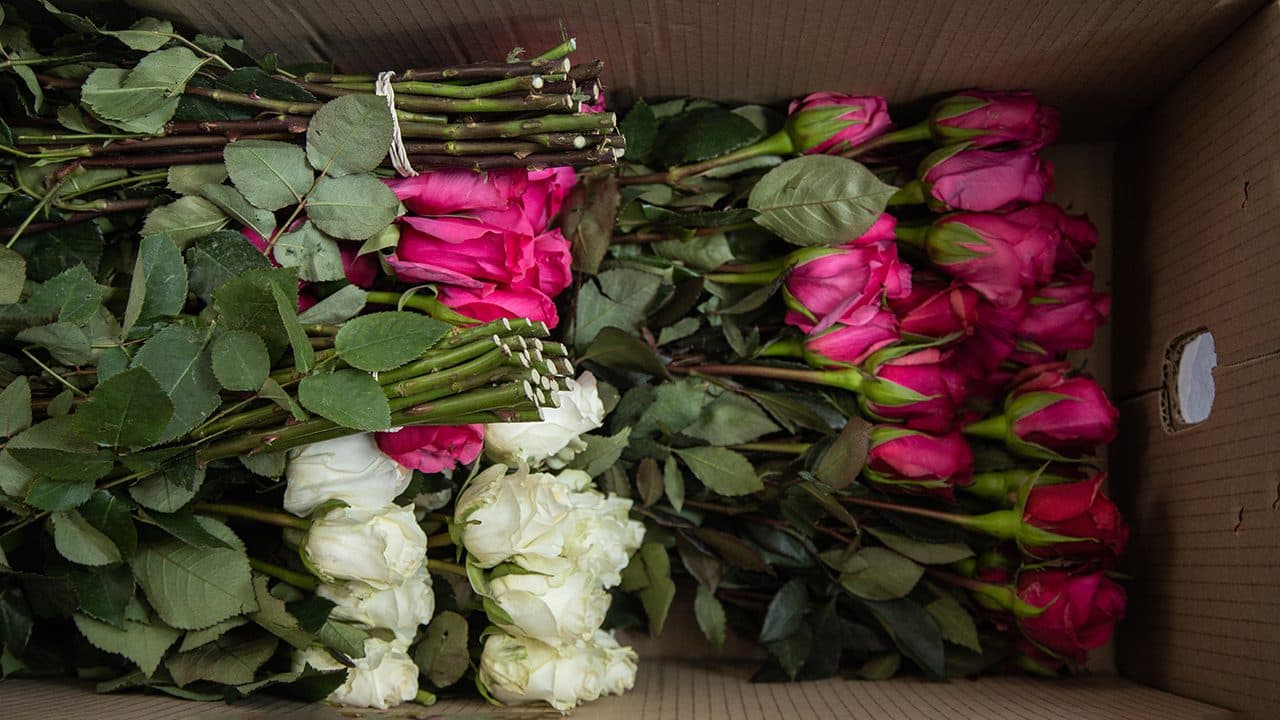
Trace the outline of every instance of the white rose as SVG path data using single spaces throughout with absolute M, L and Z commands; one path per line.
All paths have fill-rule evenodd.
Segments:
M 632 647 L 619 645 L 613 632 L 600 630 L 595 633 L 592 641 L 605 653 L 606 663 L 603 682 L 603 694 L 612 694 L 621 695 L 634 687 L 638 662 L 638 655 Z
M 345 706 L 386 709 L 414 699 L 417 693 L 419 669 L 407 653 L 405 645 L 369 637 L 364 643 L 365 656 L 353 659 L 355 667 L 349 669 L 344 683 L 329 695 L 328 700 Z M 338 663 L 324 649 L 310 648 L 294 655 L 293 670 L 302 670 L 305 664 L 323 671 L 342 669 L 342 665 Z
M 496 461 L 510 463 L 521 459 L 535 465 L 546 460 L 552 467 L 560 467 L 587 446 L 578 436 L 600 427 L 604 422 L 605 413 L 594 376 L 588 372 L 583 374 L 575 381 L 569 380 L 569 389 L 557 392 L 560 407 L 543 409 L 543 421 L 524 423 L 496 423 L 485 426 L 485 451 Z
M 340 500 L 352 505 L 377 507 L 389 504 L 407 488 L 412 476 L 412 470 L 401 465 L 378 449 L 372 434 L 366 433 L 306 445 L 290 452 L 286 472 L 287 485 L 283 503 L 286 510 L 296 515 L 307 516 L 318 506 L 331 500 Z
M 494 465 L 472 479 L 458 500 L 455 509 L 455 522 L 463 525 L 462 542 L 472 559 L 483 568 L 492 567 L 513 557 L 524 555 L 552 557 L 559 556 L 564 545 L 560 525 L 574 508 L 570 503 L 571 490 L 552 475 L 529 472 L 525 465 L 508 475 L 505 465 Z
M 563 555 L 581 569 L 597 577 L 606 589 L 621 583 L 621 571 L 628 565 L 631 556 L 641 545 L 645 531 L 644 524 L 629 518 L 632 500 L 589 490 L 573 495 L 575 509 L 563 526 L 564 540 Z
M 508 630 L 551 644 L 571 643 L 590 638 L 604 621 L 611 599 L 594 576 L 576 569 L 552 576 L 533 573 L 504 575 L 489 581 L 489 598 L 510 617 L 510 624 L 494 620 L 498 624 Z
M 359 581 L 349 581 L 335 584 L 323 583 L 317 589 L 317 594 L 336 603 L 330 615 L 336 619 L 360 623 L 371 627 L 392 629 L 400 641 L 411 642 L 420 626 L 429 623 L 434 613 L 435 601 L 431 578 L 424 566 L 402 584 L 380 589 Z
M 505 704 L 514 705 L 542 701 L 563 712 L 573 709 L 578 703 L 596 700 L 602 693 L 607 666 L 605 653 L 593 645 L 554 647 L 533 639 L 494 633 L 487 637 L 481 655 L 477 681 L 491 697 Z
M 362 581 L 376 588 L 389 588 L 403 583 L 422 569 L 426 553 L 426 535 L 416 521 L 411 506 L 388 505 L 380 508 L 343 507 L 332 510 L 313 522 L 303 547 L 303 558 L 314 572 L 325 582 L 332 582 L 336 579 Z

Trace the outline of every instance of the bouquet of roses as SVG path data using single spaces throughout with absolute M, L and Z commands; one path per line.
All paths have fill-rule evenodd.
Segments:
M 1129 534 L 1089 457 L 1115 435 L 1116 412 L 1096 382 L 1067 363 L 1068 353 L 1088 348 L 1109 310 L 1109 296 L 1096 292 L 1087 262 L 1098 235 L 1088 220 L 1044 201 L 1053 168 L 1038 152 L 1058 134 L 1058 114 L 1027 93 L 971 91 L 943 99 L 918 124 L 894 130 L 884 99 L 819 92 L 792 103 L 785 115 L 760 105 L 730 108 L 697 99 L 635 105 L 622 122 L 631 161 L 614 172 L 585 172 L 565 222 L 578 269 L 589 275 L 578 294 L 571 340 L 585 362 L 622 392 L 609 428 L 630 433 L 623 460 L 605 473 L 605 487 L 634 498 L 649 530 L 620 587 L 637 592 L 615 608 L 619 620 L 661 632 L 674 594 L 673 571 L 695 586 L 694 612 L 708 640 L 719 645 L 733 626 L 769 651 L 759 679 L 824 677 L 839 673 L 884 679 L 910 664 L 930 678 L 972 674 L 1009 662 L 1047 675 L 1078 666 L 1109 637 L 1124 608 L 1125 593 L 1110 574 Z
M 429 701 L 467 676 L 502 702 L 545 700 L 561 708 L 632 687 L 637 658 L 601 628 L 613 588 L 644 533 L 626 500 L 591 487 L 623 450 L 618 438 L 593 436 L 613 401 L 587 373 L 576 378 L 568 347 L 550 338 L 559 321 L 555 298 L 571 285 L 570 246 L 555 221 L 576 176 L 567 165 L 609 163 L 623 152 L 612 115 L 579 106 L 599 99 L 599 63 L 571 66 L 572 40 L 536 58 L 360 77 L 278 65 L 274 54 L 255 61 L 233 40 L 179 35 L 162 19 L 88 19 L 41 4 L 60 24 L 3 17 L 5 113 L 0 132 L 7 246 L 0 251 L 0 666 L 3 676 L 75 673 L 106 692 L 137 687 L 192 699 L 234 698 L 265 690 L 368 708 Z

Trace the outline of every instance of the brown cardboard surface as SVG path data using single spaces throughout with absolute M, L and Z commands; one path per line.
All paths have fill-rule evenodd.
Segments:
M 1271 4 L 1201 64 L 1142 121 L 1125 132 L 1117 165 L 1117 213 L 1115 330 L 1114 381 L 1123 398 L 1120 439 L 1112 449 L 1113 491 L 1135 527 L 1127 568 L 1132 574 L 1129 621 L 1121 628 L 1120 669 L 1131 678 L 1192 697 L 1272 718 L 1280 701 L 1280 561 L 1280 383 L 1280 172 L 1280 5 Z M 1208 421 L 1170 434 L 1162 428 L 1158 395 L 1165 347 L 1176 337 L 1201 326 L 1213 333 L 1217 344 L 1216 401 Z
M 612 100 L 624 107 L 638 96 L 701 95 L 714 98 L 775 102 L 820 89 L 884 94 L 897 103 L 974 85 L 1032 88 L 1066 111 L 1071 134 L 1104 139 L 1169 86 L 1263 2 L 1259 0 L 1055 0 L 792 0 L 785 2 L 754 0 L 624 2 L 617 0 L 495 0 L 488 2 L 365 0 L 132 0 L 133 4 L 181 18 L 203 31 L 246 36 L 253 50 L 275 50 L 291 61 L 337 60 L 342 70 L 367 72 L 464 60 L 499 59 L 517 45 L 536 52 L 559 42 L 559 20 L 580 39 L 581 57 L 606 59 L 606 85 L 617 91 Z
M 1085 678 L 1067 683 L 1020 677 L 940 684 L 911 679 L 872 683 L 837 680 L 787 684 L 749 684 L 749 667 L 741 664 L 670 661 L 642 664 L 635 691 L 620 697 L 609 697 L 581 708 L 572 716 L 580 720 L 772 720 L 799 717 L 808 720 L 858 720 L 862 719 L 949 720 L 980 717 L 986 720 L 1114 720 L 1226 720 L 1232 713 L 1118 679 Z M 195 704 L 154 696 L 92 696 L 86 686 L 70 687 L 35 681 L 12 681 L 0 684 L 0 707 L 6 720 L 39 720 L 88 716 L 88 706 L 97 720 L 223 719 L 326 720 L 337 715 L 326 707 L 301 708 L 296 704 L 267 700 L 243 705 Z M 559 717 L 558 713 L 526 708 L 492 708 L 475 701 L 444 701 L 431 708 L 409 706 L 366 716 L 382 718 L 523 719 Z

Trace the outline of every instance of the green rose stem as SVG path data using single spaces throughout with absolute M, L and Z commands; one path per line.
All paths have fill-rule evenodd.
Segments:
M 378 305 L 391 305 L 400 308 L 411 308 L 424 313 L 433 318 L 456 325 L 474 324 L 478 321 L 461 314 L 447 307 L 436 298 L 430 295 L 405 293 L 398 293 L 386 291 L 371 291 L 366 294 L 366 303 Z
M 769 155 L 788 155 L 795 152 L 795 146 L 788 132 L 784 129 L 756 143 L 719 157 L 710 159 L 696 164 L 673 167 L 664 172 L 618 178 L 619 185 L 654 184 L 677 184 L 684 178 L 702 173 L 715 168 L 757 157 Z
M 970 516 L 890 503 L 862 497 L 845 496 L 840 499 L 846 503 L 941 521 L 1004 540 L 1015 540 L 1021 544 L 1031 546 L 1047 546 L 1063 542 L 1087 542 L 1088 538 L 1076 538 L 1053 533 L 1023 521 L 1021 509 L 1006 509 Z
M 1026 483 L 1032 481 L 1038 486 L 1075 482 L 1078 478 L 1066 476 L 1046 474 L 1038 471 L 1024 468 L 1016 468 L 1000 471 L 975 473 L 971 484 L 960 489 L 967 493 L 993 502 L 1007 505 Z
M 917 179 L 909 182 L 902 186 L 888 201 L 888 205 L 892 206 L 909 205 L 917 205 L 926 203 L 926 195 L 924 187 L 921 181 Z
M 682 239 L 682 235 L 691 232 L 693 237 L 711 236 L 731 232 L 761 228 L 757 224 L 751 221 L 722 226 L 691 229 L 682 229 L 676 232 L 646 232 L 616 235 L 611 238 L 611 244 L 643 244 Z
M 737 377 L 757 377 L 784 381 L 809 383 L 844 389 L 856 392 L 861 389 L 867 378 L 864 372 L 856 368 L 846 370 L 830 371 L 808 370 L 768 366 L 741 364 L 712 364 L 693 366 L 668 366 L 671 372 L 686 374 L 698 374 Z
M 560 132 L 611 131 L 617 127 L 616 114 L 609 112 L 596 113 L 580 113 L 558 114 L 535 118 L 480 122 L 470 122 L 446 124 L 432 124 L 412 122 L 401 124 L 403 136 L 407 138 L 429 138 L 447 140 L 513 138 L 529 135 Z
M 429 536 L 427 542 L 427 548 L 453 547 L 454 543 L 453 538 L 447 533 L 442 533 L 435 535 Z
M 844 153 L 844 157 L 856 158 L 879 148 L 894 144 L 929 141 L 931 137 L 930 125 L 928 119 L 915 125 L 889 132 L 857 146 Z
M 313 592 L 317 589 L 319 582 L 317 578 L 308 574 L 296 571 L 256 558 L 249 558 L 251 568 L 263 574 L 280 580 L 297 588 Z
M 933 578 L 972 592 L 981 604 L 991 609 L 1004 610 L 1010 612 L 1019 617 L 1034 617 L 1040 615 L 1044 610 L 1020 599 L 1014 586 L 989 583 L 955 574 L 935 567 L 928 567 L 924 570 Z
M 964 434 L 1003 442 L 1010 432 L 1010 421 L 1004 414 L 997 415 L 966 425 L 962 430 Z
M 729 446 L 735 450 L 749 452 L 760 452 L 790 455 L 802 455 L 811 448 L 811 444 L 802 442 L 751 442 Z
M 266 508 L 224 503 L 215 503 L 204 502 L 195 504 L 191 507 L 196 513 L 234 517 L 285 528 L 308 530 L 311 526 L 311 521 L 285 513 Z
M 525 93 L 543 89 L 546 83 L 542 75 L 525 75 L 469 85 L 459 85 L 421 81 L 404 81 L 392 82 L 391 86 L 398 93 L 458 99 L 480 98 L 515 92 Z M 363 91 L 372 94 L 375 90 L 375 82 L 336 82 L 324 87 Z M 305 80 L 302 87 L 310 87 L 315 85 Z
M 533 169 L 557 166 L 587 166 L 615 164 L 622 156 L 624 151 L 611 148 L 596 148 L 584 150 L 549 153 L 538 153 L 525 156 L 505 155 L 483 156 L 464 156 L 419 154 L 409 155 L 411 162 L 417 165 L 439 167 L 468 168 L 477 172 L 493 169 L 506 168 L 529 168 Z
M 549 59 L 510 63 L 494 62 L 482 62 L 453 67 L 418 69 L 408 69 L 393 76 L 393 82 L 421 80 L 426 81 L 448 81 L 491 80 L 533 75 L 568 73 L 573 65 L 565 58 L 547 58 Z M 331 83 L 354 82 L 374 82 L 377 78 L 373 75 L 362 75 L 319 73 L 306 73 L 299 78 L 306 82 L 327 82 Z
M 567 38 L 558 45 L 547 51 L 533 58 L 530 62 L 546 62 L 559 60 L 568 56 L 577 48 L 575 38 Z
M 450 574 L 465 578 L 468 577 L 466 569 L 462 566 L 455 563 L 433 559 L 426 559 L 426 565 L 428 570 L 436 573 L 441 573 Z
M 908 225 L 900 224 L 895 227 L 895 237 L 898 242 L 920 250 L 922 252 L 927 252 L 927 239 L 930 225 Z
M 422 95 L 409 95 L 396 93 L 394 101 L 402 120 L 410 120 L 414 118 L 403 117 L 403 111 L 448 113 L 459 114 L 499 112 L 507 113 L 552 110 L 574 110 L 579 105 L 570 95 L 538 95 L 534 94 L 511 98 L 474 97 L 464 98 L 437 97 Z M 347 89 L 331 85 L 300 82 L 299 86 L 316 96 L 334 98 L 349 95 L 372 95 L 372 90 L 366 91 Z
M 525 138 L 511 140 L 495 140 L 491 141 L 479 140 L 469 141 L 413 142 L 405 143 L 406 152 L 411 155 L 433 155 L 437 154 L 463 157 L 507 154 L 525 156 L 535 154 L 545 154 L 545 149 L 570 149 L 577 150 L 586 149 L 588 142 L 584 135 L 548 134 L 529 136 L 529 138 L 540 138 L 540 142 Z
M 418 689 L 415 695 L 414 702 L 424 706 L 429 706 L 434 705 L 437 701 L 437 697 L 432 693 L 423 689 Z

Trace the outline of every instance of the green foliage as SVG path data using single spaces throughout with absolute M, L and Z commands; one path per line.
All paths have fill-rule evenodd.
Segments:
M 752 189 L 748 203 L 750 208 L 758 213 L 755 222 L 797 245 L 832 245 L 855 238 L 868 230 L 882 212 L 896 189 L 882 182 L 864 166 L 852 160 L 829 155 L 809 155 L 787 161 L 767 174 Z
M 364 431 L 385 430 L 391 426 L 390 405 L 381 387 L 369 374 L 353 370 L 342 370 L 332 373 L 307 376 L 298 386 L 298 398 L 304 408 L 342 426 Z
M 355 318 L 345 323 L 335 338 L 335 348 L 339 357 L 355 368 L 373 372 L 391 370 L 415 359 L 445 336 L 449 329 L 447 324 L 412 312 L 399 311 L 374 313 Z
M 227 548 L 197 548 L 176 539 L 163 540 L 139 549 L 133 565 L 135 575 L 149 603 L 165 623 L 177 629 L 194 630 L 205 628 L 231 617 L 256 610 L 257 604 L 252 584 L 249 563 L 242 543 L 226 526 L 206 518 L 199 518 L 198 522 L 209 532 L 231 546 Z

